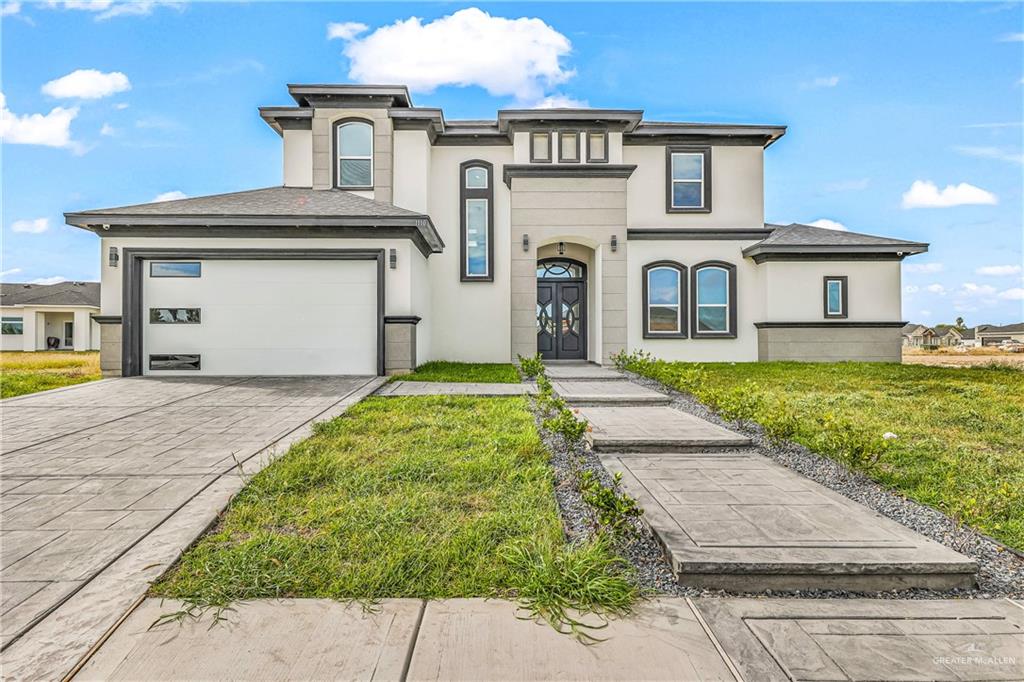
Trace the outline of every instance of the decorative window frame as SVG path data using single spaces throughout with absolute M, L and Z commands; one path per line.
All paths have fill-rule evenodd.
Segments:
M 494 169 L 492 163 L 479 159 L 473 159 L 462 162 L 459 167 L 459 179 L 460 195 L 459 199 L 460 225 L 460 281 L 465 282 L 494 282 L 494 256 Z M 467 234 L 467 212 L 466 207 L 468 199 L 487 199 L 487 275 L 472 275 L 468 273 L 467 260 L 468 251 L 466 242 Z M 487 188 L 467 188 L 466 175 L 467 169 L 478 167 L 486 169 L 488 177 Z
M 560 130 L 556 132 L 558 152 L 558 164 L 578 164 L 582 162 L 582 153 L 581 136 L 579 130 Z M 575 137 L 576 143 L 576 153 L 574 158 L 563 156 L 563 136 L 567 137 L 571 136 Z
M 642 269 L 642 330 L 644 339 L 688 339 L 687 287 L 687 266 L 672 260 L 660 260 L 645 264 Z M 649 330 L 650 305 L 649 298 L 649 272 L 662 268 L 668 268 L 677 271 L 679 286 L 679 301 L 678 306 L 679 330 L 675 332 L 658 332 Z
M 554 149 L 553 139 L 555 138 L 555 132 L 547 130 L 540 131 L 531 131 L 529 134 L 529 153 L 530 163 L 553 163 Z M 547 140 L 548 156 L 546 159 L 540 159 L 534 155 L 534 138 L 539 135 L 546 136 Z
M 668 145 L 666 149 L 665 199 L 666 205 L 666 213 L 712 213 L 712 155 L 710 146 L 678 145 Z M 674 154 L 703 154 L 702 173 L 702 207 L 677 207 L 673 205 L 673 193 L 672 160 Z
M 587 130 L 583 132 L 585 138 L 586 156 L 586 163 L 609 163 L 609 136 L 607 130 Z M 604 156 L 600 158 L 593 156 L 591 150 L 591 136 L 598 136 L 603 138 L 604 142 Z
M 737 281 L 736 266 L 729 262 L 717 260 L 707 260 L 692 266 L 690 270 L 690 317 L 691 339 L 737 339 Z M 700 331 L 698 321 L 698 275 L 700 271 L 709 268 L 716 268 L 725 270 L 727 274 L 727 308 L 726 317 L 728 328 L 723 332 Z
M 826 319 L 848 319 L 848 276 L 829 276 L 827 275 L 823 277 L 823 317 Z M 829 283 L 835 281 L 840 283 L 841 293 L 840 299 L 841 309 L 839 313 L 831 313 L 829 310 L 829 295 L 828 293 Z
M 337 120 L 332 123 L 331 147 L 332 151 L 332 187 L 349 191 L 372 191 L 375 186 L 375 173 L 374 164 L 376 144 L 374 121 L 360 117 L 348 117 Z M 371 149 L 369 157 L 355 156 L 345 158 L 360 159 L 370 159 L 370 184 L 358 186 L 342 186 L 340 169 L 341 161 L 338 136 L 341 127 L 354 123 L 361 123 L 370 126 Z

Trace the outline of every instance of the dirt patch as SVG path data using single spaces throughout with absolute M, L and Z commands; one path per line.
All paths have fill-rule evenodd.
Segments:
M 947 350 L 927 351 L 904 348 L 902 356 L 902 364 L 916 364 L 945 367 L 962 367 L 983 366 L 996 364 L 1012 366 L 1024 369 L 1024 353 L 1009 353 L 984 349 L 972 349 L 968 351 Z

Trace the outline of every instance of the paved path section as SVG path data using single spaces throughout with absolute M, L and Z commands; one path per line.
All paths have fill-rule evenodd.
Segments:
M 611 380 L 589 380 L 583 381 L 571 380 L 557 380 L 552 383 L 553 391 L 571 404 L 577 406 L 606 406 L 667 405 L 672 401 L 670 396 L 629 381 Z
M 545 364 L 545 374 L 551 380 L 598 381 L 627 381 L 628 377 L 613 369 L 591 363 L 581 362 L 557 363 Z
M 1024 680 L 1024 608 L 1008 600 L 903 601 L 888 600 L 705 600 L 696 600 L 696 606 L 729 657 L 746 679 L 770 682 L 777 680 L 938 680 L 954 682 L 969 680 Z
M 3 482 L 0 543 L 0 586 L 3 590 L 2 627 L 5 675 L 45 679 L 66 671 L 173 560 L 210 524 L 244 482 L 243 474 L 256 473 L 276 453 L 309 434 L 311 419 L 336 416 L 384 380 L 364 377 L 283 377 L 279 378 L 170 379 L 119 379 L 4 401 L 0 478 Z
M 600 452 L 683 452 L 696 449 L 702 451 L 724 448 L 730 450 L 750 446 L 749 438 L 668 406 L 635 405 L 606 407 L 602 406 L 584 407 L 580 409 L 581 416 L 588 420 L 592 428 L 590 436 L 594 450 Z
M 601 454 L 601 461 L 610 471 L 622 473 L 625 490 L 643 506 L 645 519 L 666 549 L 674 572 L 681 584 L 742 591 L 768 589 L 842 589 L 874 591 L 910 587 L 945 589 L 974 585 L 975 562 L 761 455 L 749 451 L 711 454 L 633 455 Z
M 482 383 L 396 381 L 386 385 L 379 390 L 377 394 L 384 396 L 412 396 L 445 395 L 489 397 L 512 396 L 532 394 L 536 392 L 536 384 L 530 383 L 513 384 L 509 383 Z

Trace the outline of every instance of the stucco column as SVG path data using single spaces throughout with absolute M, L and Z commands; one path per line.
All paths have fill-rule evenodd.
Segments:
M 620 237 L 616 251 L 612 252 L 610 244 L 602 244 L 597 251 L 597 256 L 600 260 L 601 294 L 601 364 L 611 364 L 611 356 L 625 350 L 627 342 L 627 285 L 626 256 L 627 240 Z M 619 231 L 624 235 L 626 227 L 622 226 Z
M 24 310 L 22 314 L 23 328 L 22 339 L 22 351 L 29 352 L 36 350 L 37 330 L 37 314 L 31 310 Z
M 86 351 L 90 349 L 90 340 L 91 326 L 90 315 L 88 311 L 77 310 L 73 312 L 73 351 Z
M 532 240 L 527 250 L 522 249 L 522 237 L 527 230 L 513 227 L 512 231 L 511 258 L 511 360 L 516 361 L 518 356 L 531 357 L 537 353 L 537 326 L 536 317 L 537 295 L 537 249 Z
M 33 316 L 35 320 L 35 325 L 36 329 L 34 337 L 34 346 L 29 350 L 46 350 L 46 344 L 45 313 L 41 312 L 36 312 Z

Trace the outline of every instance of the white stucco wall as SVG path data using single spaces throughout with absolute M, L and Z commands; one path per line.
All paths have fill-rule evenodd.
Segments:
M 290 187 L 312 187 L 313 179 L 313 159 L 312 130 L 296 130 L 284 129 L 283 134 L 283 185 Z
M 758 146 L 714 146 L 711 153 L 712 213 L 666 213 L 666 152 L 663 146 L 623 146 L 623 163 L 638 165 L 627 183 L 628 201 L 628 225 L 632 228 L 656 227 L 725 228 L 762 228 L 764 223 L 763 164 L 764 150 Z
M 395 205 L 410 210 L 422 213 L 428 213 L 431 169 L 431 146 L 426 132 L 415 130 L 400 130 L 394 132 L 393 144 L 394 152 L 394 188 L 393 200 Z
M 667 240 L 663 241 L 630 241 L 627 253 L 627 311 L 628 339 L 627 350 L 647 350 L 660 359 L 699 362 L 739 362 L 756 361 L 758 356 L 757 331 L 753 323 L 762 319 L 761 313 L 763 302 L 760 292 L 760 278 L 757 265 L 751 260 L 742 257 L 741 250 L 753 242 L 731 240 L 715 241 L 693 241 Z M 705 260 L 722 260 L 736 265 L 737 289 L 737 339 L 644 339 L 642 322 L 643 300 L 643 266 L 647 263 L 665 259 L 674 260 L 690 268 Z
M 46 350 L 46 336 L 55 336 L 61 340 L 61 349 L 70 349 L 82 351 L 99 349 L 99 325 L 91 319 L 91 315 L 99 312 L 96 308 L 80 306 L 26 306 L 0 308 L 0 315 L 7 317 L 22 317 L 23 333 L 19 335 L 0 335 L 0 351 L 27 351 Z M 74 323 L 73 346 L 65 346 L 63 324 L 66 320 Z
M 762 288 L 764 303 L 763 321 L 785 322 L 794 321 L 824 321 L 823 282 L 824 276 L 848 276 L 848 321 L 901 321 L 901 274 L 899 261 L 821 261 L 815 262 L 766 262 L 757 267 L 762 268 Z
M 531 132 L 515 132 L 513 136 L 513 163 L 520 164 L 530 164 L 530 148 Z M 623 164 L 623 147 L 622 140 L 624 135 L 620 132 L 609 132 L 607 141 L 608 151 L 608 164 Z M 552 145 L 552 163 L 558 166 L 558 151 L 557 140 L 553 140 Z M 581 159 L 584 164 L 586 161 L 586 139 L 581 135 L 580 139 Z M 567 130 L 573 126 L 566 126 Z M 567 165 L 580 165 L 575 163 Z M 552 132 L 552 137 L 556 133 Z

